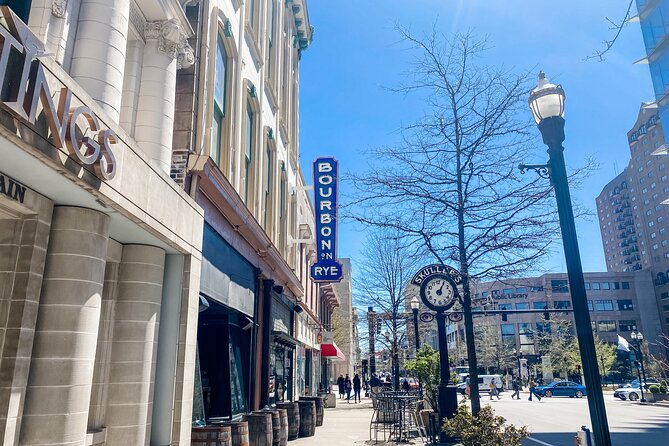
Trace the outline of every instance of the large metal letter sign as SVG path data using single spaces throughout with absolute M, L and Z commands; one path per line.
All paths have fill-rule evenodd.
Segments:
M 311 267 L 311 277 L 316 282 L 337 282 L 341 280 L 343 275 L 341 263 L 337 262 L 336 248 L 337 244 L 337 197 L 338 163 L 333 157 L 317 158 L 313 163 L 314 173 L 314 185 L 317 253 L 317 260 Z

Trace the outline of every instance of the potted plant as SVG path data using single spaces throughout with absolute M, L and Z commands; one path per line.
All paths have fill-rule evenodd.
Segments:
M 410 360 L 405 363 L 405 370 L 419 380 L 423 397 L 430 407 L 423 410 L 420 414 L 423 425 L 428 429 L 428 433 L 432 438 L 437 434 L 438 426 L 438 386 L 440 378 L 440 357 L 439 352 L 435 351 L 431 346 L 425 345 L 417 352 L 416 359 Z M 430 426 L 436 427 L 430 430 Z
M 501 416 L 496 416 L 493 409 L 488 405 L 482 407 L 477 417 L 473 416 L 464 400 L 458 407 L 457 413 L 455 417 L 444 422 L 443 429 L 449 436 L 460 439 L 460 443 L 464 446 L 521 446 L 521 441 L 529 436 L 529 432 L 526 426 L 518 427 L 512 424 L 507 423 L 505 418 Z

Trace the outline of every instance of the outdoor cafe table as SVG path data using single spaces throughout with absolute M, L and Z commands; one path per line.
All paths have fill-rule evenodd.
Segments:
M 392 404 L 393 411 L 397 417 L 397 442 L 408 441 L 409 433 L 409 429 L 411 426 L 411 411 L 415 410 L 415 406 L 421 400 L 419 395 L 407 392 L 382 392 L 378 397 L 379 399 L 387 401 Z

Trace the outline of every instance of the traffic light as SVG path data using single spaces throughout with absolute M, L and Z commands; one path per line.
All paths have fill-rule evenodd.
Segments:
M 382 324 L 382 323 L 381 319 L 376 319 L 376 334 L 381 334 Z

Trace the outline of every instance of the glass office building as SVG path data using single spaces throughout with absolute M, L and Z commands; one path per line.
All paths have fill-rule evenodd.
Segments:
M 661 122 L 669 122 L 669 50 L 669 41 L 668 37 L 669 25 L 669 1 L 657 0 L 636 0 L 638 12 L 638 19 L 640 23 L 646 51 L 646 57 L 638 61 L 649 65 L 655 96 L 659 106 L 659 116 Z M 667 129 L 665 129 L 665 139 L 667 136 Z

